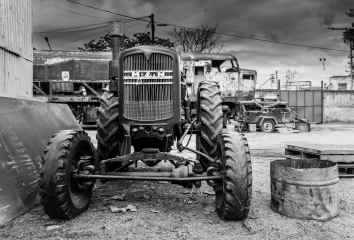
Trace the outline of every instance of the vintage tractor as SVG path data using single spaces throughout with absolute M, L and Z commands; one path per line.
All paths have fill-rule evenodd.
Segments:
M 189 101 L 185 89 L 185 85 L 181 79 L 181 62 L 179 54 L 173 50 L 155 46 L 142 46 L 125 50 L 118 55 L 119 38 L 113 35 L 113 60 L 110 65 L 111 69 L 111 80 L 110 91 L 104 93 L 101 99 L 101 105 L 98 111 L 97 152 L 86 132 L 81 130 L 62 131 L 53 136 L 45 150 L 41 172 L 40 191 L 44 210 L 51 218 L 70 219 L 74 218 L 89 206 L 95 180 L 100 178 L 103 183 L 110 179 L 126 180 L 167 181 L 187 187 L 201 187 L 201 181 L 206 180 L 208 184 L 214 188 L 216 195 L 216 209 L 221 219 L 230 220 L 242 220 L 246 218 L 249 211 L 252 190 L 251 161 L 247 140 L 242 134 L 235 132 L 227 132 L 223 127 L 223 116 L 221 96 L 218 84 L 210 81 L 203 81 L 199 84 L 196 118 L 190 119 Z M 148 166 L 154 166 L 161 161 L 169 161 L 174 166 L 170 172 L 151 172 L 123 171 L 140 160 Z M 187 159 L 169 153 L 175 143 L 179 151 L 189 150 L 197 154 L 197 159 Z M 196 133 L 196 150 L 181 143 L 188 133 Z M 135 150 L 131 154 L 131 146 Z

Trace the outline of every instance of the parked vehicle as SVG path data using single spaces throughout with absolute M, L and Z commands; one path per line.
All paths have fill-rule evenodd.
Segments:
M 272 97 L 259 98 L 249 101 L 240 101 L 236 103 L 236 112 L 234 118 L 239 124 L 236 126 L 240 126 L 244 131 L 251 124 L 253 124 L 263 132 L 269 133 L 274 132 L 275 128 L 279 126 L 282 127 L 294 128 L 296 122 L 307 122 L 307 119 L 301 119 L 293 110 L 288 107 L 288 102 L 278 101 L 276 96 Z
M 181 80 L 181 62 L 179 54 L 175 50 L 154 46 L 141 46 L 125 50 L 118 55 L 119 38 L 113 34 L 113 59 L 110 63 L 110 85 L 109 92 L 104 92 L 98 112 L 97 131 L 98 146 L 96 151 L 86 133 L 80 130 L 58 132 L 49 142 L 44 154 L 40 180 L 42 202 L 45 212 L 52 218 L 72 219 L 88 207 L 92 193 L 95 180 L 100 178 L 103 183 L 108 179 L 158 181 L 169 181 L 189 188 L 201 186 L 201 181 L 206 180 L 208 184 L 214 188 L 216 196 L 216 209 L 221 219 L 230 220 L 242 220 L 247 217 L 250 205 L 252 188 L 251 169 L 251 160 L 246 138 L 240 133 L 223 130 L 223 116 L 221 96 L 219 85 L 213 81 L 200 81 L 197 91 L 196 118 L 190 118 L 189 99 L 184 88 L 185 84 Z M 174 167 L 170 172 L 123 172 L 130 166 L 136 163 L 140 160 L 148 166 L 154 166 L 161 161 L 170 161 Z M 179 151 L 189 150 L 197 154 L 198 159 L 187 159 L 169 153 L 175 143 Z M 196 134 L 197 143 L 196 150 L 182 144 L 188 132 Z M 181 108 L 184 115 L 184 120 L 182 120 Z M 131 154 L 131 146 L 135 150 Z
M 202 81 L 216 81 L 220 86 L 221 95 L 223 104 L 229 107 L 232 114 L 234 114 L 235 107 L 235 103 L 240 100 L 252 99 L 254 95 L 254 91 L 257 81 L 257 72 L 254 70 L 240 68 L 237 58 L 230 54 L 200 53 L 182 53 L 181 56 L 183 63 L 185 79 L 189 95 L 191 99 L 191 104 L 192 114 L 196 114 L 196 106 L 198 85 Z

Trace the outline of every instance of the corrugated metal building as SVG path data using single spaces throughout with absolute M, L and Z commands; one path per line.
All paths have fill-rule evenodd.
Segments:
M 0 93 L 5 93 L 9 94 L 29 97 L 33 97 L 33 85 L 32 81 L 33 73 L 32 58 L 33 60 L 32 33 L 32 0 L 0 0 Z

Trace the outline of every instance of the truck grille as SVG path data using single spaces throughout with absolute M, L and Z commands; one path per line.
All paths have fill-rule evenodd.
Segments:
M 134 120 L 146 121 L 167 119 L 173 116 L 173 94 L 172 90 L 173 86 L 173 58 L 167 55 L 152 53 L 148 61 L 143 53 L 136 54 L 130 55 L 124 58 L 123 68 L 124 72 L 124 111 L 123 115 L 127 118 Z

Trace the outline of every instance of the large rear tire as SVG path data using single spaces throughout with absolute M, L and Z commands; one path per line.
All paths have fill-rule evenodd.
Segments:
M 118 98 L 113 95 L 114 94 L 105 91 L 100 99 L 102 103 L 98 109 L 97 130 L 96 139 L 98 140 L 97 151 L 99 155 L 101 160 L 113 158 L 119 155 L 119 138 L 118 134 L 119 130 L 119 111 Z M 110 170 L 114 170 L 122 165 L 120 162 L 117 162 L 106 167 Z
M 197 106 L 198 115 L 197 116 L 201 122 L 201 129 L 200 136 L 197 136 L 197 149 L 213 158 L 217 157 L 216 154 L 217 145 L 220 140 L 221 133 L 223 129 L 223 118 L 222 105 L 221 94 L 219 86 L 216 82 L 210 81 L 202 81 L 199 85 L 198 93 Z M 208 168 L 210 164 L 204 158 L 200 156 L 199 160 L 204 170 Z
M 79 188 L 76 180 L 71 173 L 77 169 L 78 162 L 82 156 L 91 156 L 92 161 L 89 164 L 94 165 L 93 158 L 93 146 L 86 132 L 81 130 L 64 130 L 56 134 L 50 139 L 46 148 L 45 149 L 43 159 L 43 164 L 40 170 L 41 179 L 40 180 L 40 187 L 41 203 L 46 214 L 51 218 L 66 219 L 73 219 L 86 209 L 89 205 L 92 194 L 93 182 L 89 182 L 89 184 L 85 184 L 86 188 Z
M 252 174 L 251 159 L 247 141 L 243 134 L 241 134 L 236 132 L 222 133 L 223 143 L 224 147 L 222 147 L 222 167 L 223 180 L 222 187 L 216 191 L 216 209 L 221 219 L 226 220 L 244 220 L 248 215 L 252 194 Z

